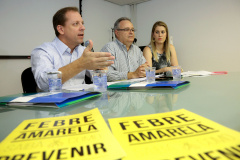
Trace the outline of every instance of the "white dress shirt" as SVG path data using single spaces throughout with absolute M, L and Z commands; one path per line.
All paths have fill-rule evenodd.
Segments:
M 80 45 L 76 47 L 72 53 L 70 53 L 71 49 L 56 37 L 52 42 L 47 42 L 34 49 L 31 54 L 31 63 L 32 69 L 38 88 L 43 91 L 48 91 L 48 83 L 47 74 L 45 73 L 49 72 L 58 71 L 58 69 L 64 66 L 65 66 L 79 58 L 82 54 L 85 48 L 86 47 L 84 47 Z M 63 84 L 63 88 L 70 86 L 76 85 L 83 84 L 86 82 L 84 81 L 86 70 L 84 70 L 72 78 L 67 81 Z

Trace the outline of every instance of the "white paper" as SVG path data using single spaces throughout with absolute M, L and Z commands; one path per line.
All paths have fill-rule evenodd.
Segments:
M 212 72 L 206 71 L 186 71 L 188 72 L 183 72 L 180 74 L 184 77 L 188 77 L 197 76 L 195 77 L 200 76 L 208 76 L 212 74 Z
M 90 88 L 94 88 L 94 85 L 92 84 L 81 84 L 72 86 L 64 87 L 62 88 L 70 91 L 80 91 L 90 89 Z

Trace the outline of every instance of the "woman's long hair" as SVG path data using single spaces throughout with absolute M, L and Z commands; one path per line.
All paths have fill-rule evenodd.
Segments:
M 165 27 L 166 31 L 166 39 L 164 43 L 164 50 L 166 54 L 167 63 L 168 62 L 170 62 L 170 50 L 169 35 L 168 28 L 166 24 L 167 23 L 165 23 L 161 21 L 157 21 L 153 26 L 152 28 L 151 37 L 151 41 L 150 43 L 152 47 L 153 53 L 153 55 L 156 61 L 158 61 L 158 58 L 155 44 L 155 40 L 153 39 L 153 35 L 156 28 L 156 27 L 161 26 Z

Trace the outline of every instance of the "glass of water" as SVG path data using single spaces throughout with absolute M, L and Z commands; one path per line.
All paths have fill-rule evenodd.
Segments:
M 172 70 L 173 80 L 180 81 L 181 79 L 181 66 L 171 66 Z
M 92 73 L 94 87 L 94 91 L 104 92 L 107 91 L 107 71 L 105 70 L 94 70 Z
M 146 75 L 146 79 L 147 83 L 154 83 L 155 81 L 155 77 L 156 67 L 146 67 L 145 69 Z
M 49 92 L 61 92 L 62 88 L 62 72 L 60 71 L 55 71 L 53 72 L 49 72 L 47 73 L 49 88 Z

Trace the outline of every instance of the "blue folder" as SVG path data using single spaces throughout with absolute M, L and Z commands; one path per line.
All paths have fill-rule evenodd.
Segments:
M 157 81 L 153 83 L 141 82 L 121 82 L 113 84 L 108 86 L 108 89 L 177 89 L 185 86 L 189 84 L 191 82 L 187 81 Z
M 102 94 L 99 92 L 90 92 L 84 91 L 86 92 L 60 92 L 56 93 L 46 92 L 30 94 L 19 94 L 1 97 L 0 98 L 0 104 L 6 105 L 19 106 L 37 106 L 54 107 L 59 108 L 73 104 L 80 102 L 93 97 L 99 96 Z

